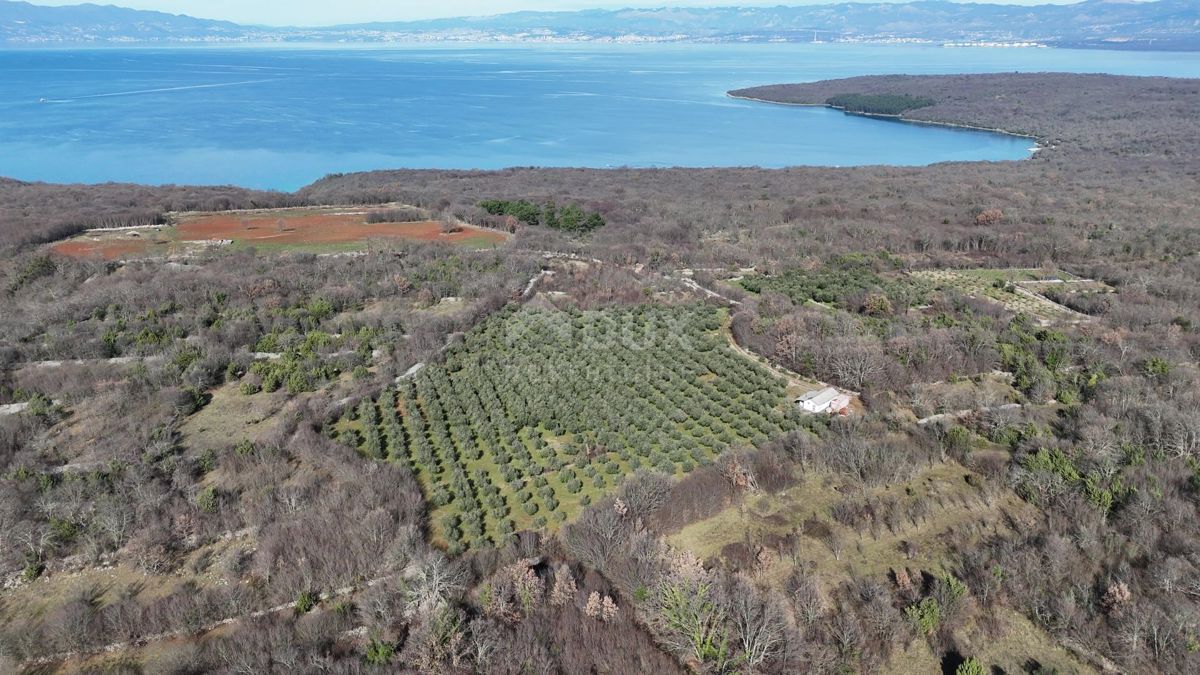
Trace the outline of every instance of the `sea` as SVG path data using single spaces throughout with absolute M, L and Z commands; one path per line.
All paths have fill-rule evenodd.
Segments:
M 571 167 L 851 166 L 874 165 L 916 166 L 949 161 L 1010 161 L 1029 158 L 1033 144 L 1029 138 L 852 116 L 828 109 L 774 105 L 728 98 L 727 90 L 755 85 L 892 73 L 915 74 L 1054 71 L 1200 77 L 1200 54 L 1190 53 L 861 44 L 641 44 L 502 45 L 424 44 L 377 46 L 296 46 L 0 50 L 0 175 L 29 181 L 225 184 L 291 191 L 331 173 L 394 168 L 491 169 L 516 166 Z

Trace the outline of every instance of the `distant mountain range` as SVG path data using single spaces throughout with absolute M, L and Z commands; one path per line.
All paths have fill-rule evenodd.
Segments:
M 200 19 L 179 15 L 90 4 L 50 7 L 0 0 L 0 42 L 10 45 L 26 44 L 30 45 L 76 43 L 127 43 L 209 40 L 239 40 L 246 36 L 248 28 L 235 23 Z
M 671 8 L 512 13 L 493 16 L 303 28 L 252 26 L 94 4 L 50 7 L 0 0 L 0 45 L 11 47 L 92 44 L 310 42 L 512 41 L 539 42 L 921 42 L 978 46 L 1052 46 L 1200 50 L 1200 3 L 1195 0 L 1159 0 L 1155 2 L 1125 2 L 1114 0 L 1087 0 L 1078 4 L 1027 6 L 958 3 L 941 0 L 923 0 L 906 4 L 862 3 L 784 7 Z

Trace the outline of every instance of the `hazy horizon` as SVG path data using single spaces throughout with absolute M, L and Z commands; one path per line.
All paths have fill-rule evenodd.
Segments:
M 334 4 L 316 0 L 260 0 L 254 3 L 245 3 L 238 0 L 125 0 L 118 2 L 102 2 L 98 4 L 182 14 L 200 18 L 270 26 L 321 26 L 373 22 L 402 21 L 500 14 L 521 11 L 573 11 L 589 9 L 727 7 L 731 6 L 762 7 L 838 4 L 835 0 L 792 0 L 784 3 L 779 0 L 682 0 L 675 2 L 651 0 L 446 0 L 431 8 L 427 3 L 393 2 L 386 0 L 347 0 Z M 1019 5 L 1077 4 L 1080 0 L 948 0 L 961 3 Z M 30 4 L 42 6 L 66 6 L 82 4 L 77 0 L 39 0 Z M 912 0 L 870 0 L 861 4 L 903 3 Z

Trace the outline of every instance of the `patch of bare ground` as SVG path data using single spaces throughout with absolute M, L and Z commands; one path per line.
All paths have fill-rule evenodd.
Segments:
M 241 393 L 238 382 L 232 382 L 213 390 L 211 400 L 205 407 L 186 419 L 180 427 L 181 441 L 185 447 L 198 451 L 223 447 L 243 439 L 254 442 L 265 440 L 275 428 L 278 414 L 288 405 L 289 397 L 285 391 L 270 393 L 263 392 L 251 395 Z

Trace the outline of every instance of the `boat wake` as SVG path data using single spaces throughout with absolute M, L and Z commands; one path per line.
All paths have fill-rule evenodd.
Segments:
M 51 99 L 43 98 L 39 99 L 39 103 L 58 104 L 71 103 L 82 100 L 102 98 L 128 96 L 185 91 L 193 90 L 241 86 L 279 81 L 287 78 L 272 78 L 264 79 L 234 82 L 193 85 L 137 90 L 92 94 L 63 99 Z

